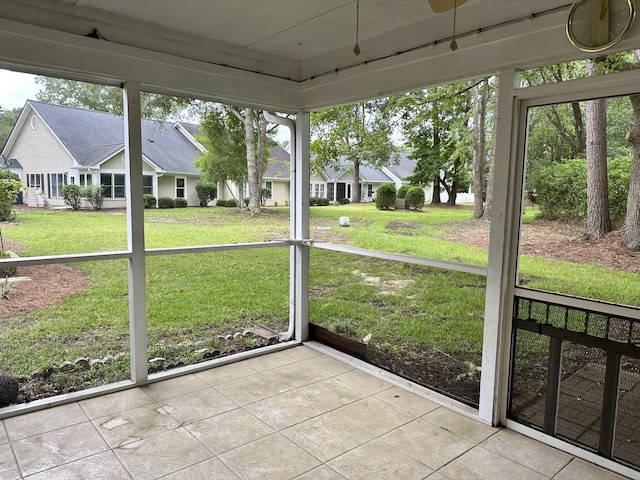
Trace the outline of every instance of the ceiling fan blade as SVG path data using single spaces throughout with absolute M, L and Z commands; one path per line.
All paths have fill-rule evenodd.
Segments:
M 454 9 L 455 6 L 459 7 L 464 4 L 468 0 L 428 0 L 432 10 L 435 13 L 440 13 L 448 11 Z

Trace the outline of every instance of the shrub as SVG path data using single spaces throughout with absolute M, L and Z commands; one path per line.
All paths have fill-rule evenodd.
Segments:
M 186 208 L 188 204 L 188 203 L 187 199 L 180 197 L 179 197 L 174 200 L 174 204 L 175 208 Z
M 82 196 L 80 186 L 73 184 L 67 184 L 62 187 L 61 191 L 65 204 L 69 206 L 74 210 L 78 210 L 80 208 Z
M 390 183 L 384 183 L 379 186 L 376 192 L 376 197 L 375 201 L 377 209 L 384 210 L 392 209 L 395 207 L 396 199 L 396 189 L 394 184 Z
M 310 206 L 314 206 L 318 205 L 318 198 L 314 197 L 310 197 L 309 200 L 309 204 Z
M 572 220 L 585 218 L 586 212 L 586 159 L 573 159 L 562 163 L 550 165 L 541 169 L 534 185 L 540 210 L 540 216 L 547 219 Z
M 328 206 L 330 203 L 328 198 L 324 198 L 321 197 L 317 198 L 317 205 L 320 206 Z
M 227 207 L 237 207 L 237 201 L 234 199 L 227 199 L 224 206 Z
M 210 201 L 216 198 L 217 193 L 217 189 L 216 185 L 212 182 L 204 180 L 200 180 L 196 185 L 196 190 L 199 200 L 199 205 L 202 207 L 206 207 Z
M 0 278 L 3 279 L 7 277 L 11 277 L 15 275 L 17 270 L 17 266 L 0 266 Z M 10 258 L 11 257 L 9 253 L 3 250 L 0 250 L 0 259 L 6 258 Z
M 160 197 L 158 200 L 158 208 L 162 209 L 166 209 L 175 208 L 175 202 L 173 198 L 167 197 Z
M 243 199 L 243 203 L 244 207 L 247 207 L 249 204 L 250 198 L 248 197 L 244 197 Z
M 155 208 L 157 205 L 157 201 L 156 197 L 151 194 L 144 194 L 144 208 Z
M 405 209 L 420 209 L 424 206 L 425 200 L 425 196 L 424 191 L 421 187 L 415 186 L 408 189 L 406 193 L 405 200 Z
M 216 206 L 221 207 L 226 207 L 226 200 L 222 199 L 217 199 L 216 202 Z
M 271 198 L 272 193 L 271 189 L 267 188 L 262 188 L 261 191 L 261 204 L 264 205 L 265 205 L 267 199 Z
M 396 196 L 398 198 L 405 198 L 406 195 L 411 186 L 407 184 L 404 184 L 398 188 Z
M 343 198 L 339 200 L 338 199 L 338 204 L 343 205 L 349 204 L 352 202 L 347 198 Z
M 15 219 L 15 213 L 13 209 L 13 205 L 21 188 L 20 177 L 16 174 L 6 169 L 0 169 L 0 221 L 11 221 Z
M 104 190 L 102 186 L 98 185 L 89 185 L 84 187 L 81 187 L 80 191 L 82 197 L 86 198 L 94 209 L 95 210 L 100 210 L 102 207 L 104 199 Z

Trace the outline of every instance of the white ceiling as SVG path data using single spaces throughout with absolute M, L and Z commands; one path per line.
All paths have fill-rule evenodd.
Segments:
M 64 70 L 71 72 L 100 72 L 101 77 L 108 76 L 100 64 L 92 65 L 91 56 L 85 59 L 63 58 L 47 61 L 24 37 L 47 38 L 47 49 L 61 43 L 100 53 L 115 52 L 122 57 L 140 56 L 147 62 L 154 54 L 165 54 L 194 64 L 184 64 L 191 70 L 225 68 L 230 78 L 243 78 L 230 85 L 219 82 L 220 98 L 244 97 L 249 102 L 265 103 L 267 95 L 274 96 L 273 88 L 284 96 L 271 102 L 282 107 L 315 108 L 493 72 L 505 68 L 534 65 L 580 56 L 564 36 L 564 22 L 571 0 L 469 0 L 457 10 L 456 27 L 459 48 L 454 53 L 448 48 L 453 27 L 453 11 L 433 14 L 427 0 L 360 0 L 359 56 L 354 55 L 357 0 L 0 0 L 0 64 L 22 64 L 48 69 L 68 63 Z M 178 82 L 156 74 L 157 90 L 176 86 Z M 639 45 L 635 27 L 627 47 Z M 101 40 L 84 37 L 94 29 L 100 32 Z M 136 75 L 142 83 L 151 85 L 143 71 Z M 193 84 L 184 92 L 199 92 L 204 87 Z M 268 92 L 262 94 L 256 84 L 266 84 Z M 12 33 L 3 40 L 2 31 Z

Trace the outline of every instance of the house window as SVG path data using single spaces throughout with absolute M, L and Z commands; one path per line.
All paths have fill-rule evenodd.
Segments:
M 109 173 L 100 173 L 100 181 L 104 191 L 104 198 L 125 198 L 125 174 Z
M 311 183 L 310 186 L 310 196 L 312 197 L 321 198 L 325 198 L 325 184 L 323 183 Z
M 153 176 L 149 175 L 143 175 L 143 194 L 148 194 L 152 195 L 153 193 Z
M 43 174 L 36 174 L 30 173 L 26 175 L 26 179 L 27 187 L 29 188 L 33 188 L 39 190 L 43 190 L 44 176 Z
M 334 191 L 335 187 L 335 184 L 333 183 L 328 183 L 327 186 L 327 198 L 332 201 L 335 199 Z
M 67 184 L 67 174 L 61 173 L 48 173 L 49 189 L 49 198 L 58 198 L 62 196 L 61 191 L 62 187 Z
M 248 182 L 243 182 L 242 189 L 242 196 L 243 198 L 247 198 L 248 196 Z
M 265 188 L 269 190 L 269 192 L 267 196 L 266 195 L 266 199 L 272 199 L 273 187 L 273 183 L 270 181 L 266 181 L 265 184 Z
M 88 186 L 92 185 L 92 175 L 90 174 L 79 174 L 79 185 L 82 186 Z
M 176 198 L 185 198 L 186 196 L 186 179 L 182 177 L 176 177 Z
M 367 196 L 370 198 L 374 197 L 373 196 L 373 185 L 371 184 L 367 184 Z

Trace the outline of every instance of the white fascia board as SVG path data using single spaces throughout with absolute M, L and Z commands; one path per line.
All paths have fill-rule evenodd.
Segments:
M 380 169 L 383 173 L 389 177 L 393 182 L 397 184 L 401 184 L 404 180 L 395 175 L 394 173 L 385 166 L 382 166 Z
M 7 161 L 9 160 L 8 155 L 12 149 L 26 121 L 30 114 L 33 110 L 28 101 L 27 101 L 21 111 L 20 115 L 17 120 L 15 124 L 5 145 L 2 150 L 2 155 Z
M 207 151 L 206 147 L 196 140 L 180 123 L 181 122 L 175 122 L 174 127 L 191 143 L 202 153 L 208 152 Z
M 167 94 L 289 113 L 296 111 L 299 100 L 300 85 L 294 81 L 244 70 L 143 49 L 54 30 L 0 18 L 0 66 L 14 70 L 114 85 L 119 85 L 132 79 L 139 82 L 142 90 L 162 94 Z
M 535 24 L 535 30 L 529 26 L 523 34 L 522 22 L 457 39 L 458 50 L 452 53 L 447 42 L 367 63 L 366 52 L 354 63 L 353 67 L 319 76 L 302 83 L 301 94 L 302 108 L 310 111 L 389 95 L 447 83 L 493 75 L 497 71 L 510 68 L 519 69 L 586 58 L 588 55 L 574 48 L 567 39 L 564 27 L 567 12 L 559 12 L 527 21 Z M 626 39 L 617 46 L 616 51 L 628 50 L 640 47 L 640 28 L 634 28 Z

